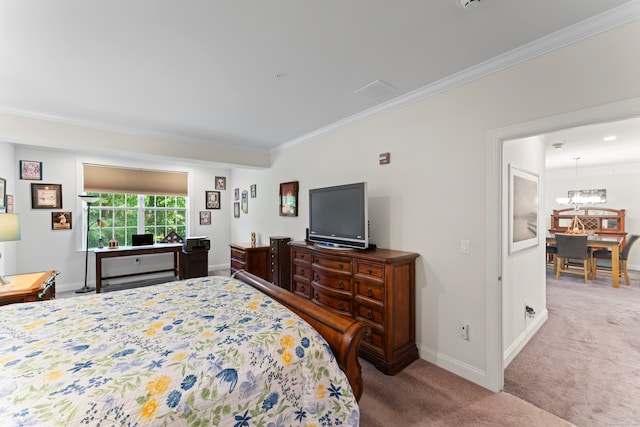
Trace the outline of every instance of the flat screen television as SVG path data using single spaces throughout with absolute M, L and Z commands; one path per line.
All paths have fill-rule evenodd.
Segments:
M 368 207 L 367 186 L 366 182 L 313 189 L 309 190 L 309 240 L 328 247 L 340 247 L 364 249 L 369 247 L 368 238 Z

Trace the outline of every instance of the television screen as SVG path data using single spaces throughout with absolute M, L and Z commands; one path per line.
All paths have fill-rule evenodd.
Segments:
M 309 240 L 330 246 L 359 248 L 363 249 L 368 247 L 368 211 L 367 188 L 366 182 L 314 189 L 309 190 Z

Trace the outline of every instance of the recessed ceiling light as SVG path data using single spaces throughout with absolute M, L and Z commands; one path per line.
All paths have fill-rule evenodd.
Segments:
M 612 141 L 617 139 L 617 137 L 612 135 L 613 136 L 608 136 L 602 139 L 605 141 Z

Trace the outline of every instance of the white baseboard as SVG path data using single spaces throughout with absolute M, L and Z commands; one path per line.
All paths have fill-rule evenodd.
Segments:
M 418 346 L 420 358 L 434 364 L 439 367 L 455 374 L 465 379 L 475 383 L 481 386 L 490 389 L 486 371 L 482 370 L 450 357 L 439 353 L 429 348 L 422 346 Z
M 536 333 L 546 321 L 548 318 L 548 312 L 546 307 L 525 329 L 511 345 L 505 351 L 503 357 L 503 366 L 505 369 Z

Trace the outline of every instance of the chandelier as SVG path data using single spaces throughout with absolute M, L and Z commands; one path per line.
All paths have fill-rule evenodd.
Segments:
M 580 205 L 602 203 L 601 197 L 597 195 L 583 195 L 578 186 L 578 161 L 581 157 L 574 157 L 575 163 L 575 168 L 576 184 L 575 189 L 571 195 L 570 193 L 570 197 L 564 197 L 556 198 L 556 203 L 563 205 L 573 206 L 575 210 L 580 210 Z

